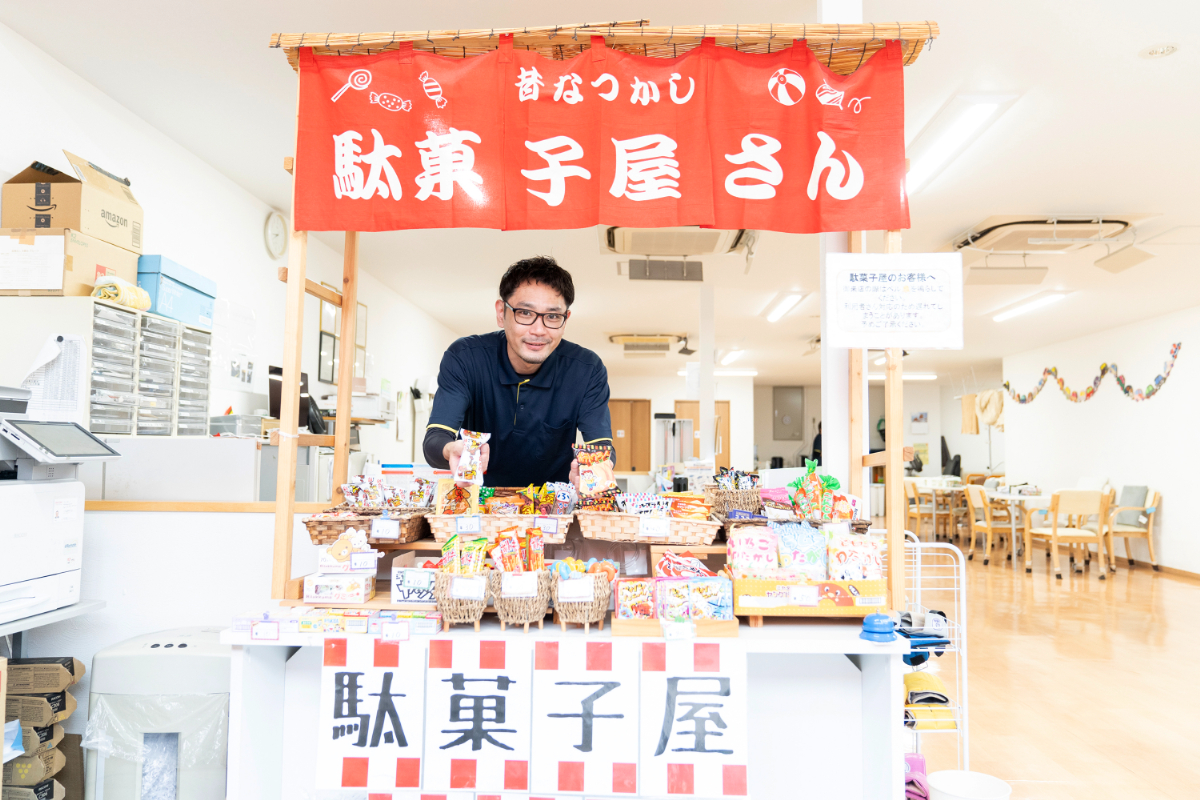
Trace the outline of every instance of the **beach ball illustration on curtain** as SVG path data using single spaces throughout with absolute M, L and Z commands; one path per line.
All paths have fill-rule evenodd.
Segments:
M 777 102 L 789 106 L 796 104 L 803 98 L 805 91 L 805 83 L 803 77 L 798 73 L 788 68 L 780 68 L 769 77 L 768 88 L 771 95 Z

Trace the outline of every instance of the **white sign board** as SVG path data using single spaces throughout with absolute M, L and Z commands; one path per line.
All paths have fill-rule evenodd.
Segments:
M 437 638 L 429 641 L 429 658 L 426 676 L 426 738 L 423 788 L 429 793 L 468 788 L 484 792 L 529 791 L 531 703 L 531 642 L 516 640 L 493 641 L 462 638 Z
M 681 641 L 642 643 L 641 682 L 639 795 L 651 797 L 675 795 L 713 797 L 736 797 L 748 795 L 747 693 L 745 652 L 735 645 Z
M 419 788 L 421 784 L 421 759 L 424 742 L 423 712 L 424 704 L 424 645 L 419 642 L 385 642 L 375 637 L 359 636 L 325 638 L 319 706 L 316 789 L 360 788 L 390 792 L 397 788 Z
M 824 344 L 830 347 L 864 349 L 902 348 L 911 349 L 963 349 L 963 296 L 962 259 L 959 253 L 914 254 L 860 254 L 832 253 L 827 255 L 824 279 L 823 314 L 827 321 Z
M 535 644 L 533 680 L 533 754 L 531 790 L 539 795 L 560 792 L 582 792 L 599 795 L 620 794 L 637 795 L 638 725 L 638 643 L 632 640 L 586 641 L 565 639 L 561 641 L 540 641 Z

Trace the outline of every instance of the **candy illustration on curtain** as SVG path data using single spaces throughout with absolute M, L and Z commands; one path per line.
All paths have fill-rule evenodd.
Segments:
M 1109 374 L 1113 375 L 1122 393 L 1135 402 L 1146 400 L 1153 396 L 1164 386 L 1172 371 L 1182 343 L 1175 343 L 1171 347 L 1169 360 L 1164 363 L 1162 374 L 1157 375 L 1144 390 L 1127 383 L 1116 364 L 1103 363 L 1100 367 L 1100 373 L 1094 379 L 1091 385 L 1081 392 L 1070 389 L 1058 375 L 1057 367 L 1046 368 L 1034 389 L 1026 394 L 1016 393 L 1007 380 L 1003 385 L 1011 398 L 1022 405 L 1030 403 L 1036 398 L 1046 384 L 1048 378 L 1054 378 L 1062 394 L 1071 402 L 1080 403 L 1088 401 L 1094 397 L 1104 377 Z
M 325 639 L 320 689 L 316 781 L 317 789 L 357 788 L 388 791 L 397 788 L 419 788 L 421 784 L 421 757 L 424 735 L 424 649 L 417 643 L 386 642 L 372 637 L 353 636 Z

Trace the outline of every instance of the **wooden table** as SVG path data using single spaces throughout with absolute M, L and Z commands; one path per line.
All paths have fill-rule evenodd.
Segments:
M 1006 503 L 1009 509 L 1011 535 L 1010 551 L 1010 557 L 1015 567 L 1018 557 L 1016 523 L 1018 506 L 1024 511 L 1026 518 L 1026 525 L 1028 526 L 1028 514 L 1032 507 L 1044 506 L 1050 502 L 1051 494 L 1023 495 L 999 489 L 989 490 L 984 489 L 989 500 L 1000 500 Z M 1032 556 L 1031 549 L 1026 548 L 1025 557 L 1025 566 L 1026 572 L 1032 572 Z
M 964 491 L 964 487 L 960 484 L 956 485 L 950 484 L 942 486 L 934 485 L 923 485 L 920 483 L 916 483 L 916 488 L 919 504 L 919 496 L 924 493 L 929 493 L 931 496 L 931 506 L 932 512 L 934 537 L 937 538 L 937 523 L 938 517 L 937 494 L 940 492 L 954 494 L 960 494 Z M 949 513 L 952 522 L 953 520 L 953 510 L 951 509 Z

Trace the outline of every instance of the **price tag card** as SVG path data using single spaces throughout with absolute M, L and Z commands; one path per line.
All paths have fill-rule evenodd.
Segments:
M 380 627 L 381 639 L 384 641 L 407 641 L 410 637 L 410 623 L 406 621 L 383 622 Z
M 533 598 L 537 596 L 538 590 L 538 574 L 530 572 L 531 573 L 503 573 L 501 577 L 501 596 L 505 598 Z
M 559 520 L 550 517 L 540 516 L 535 519 L 535 527 L 540 528 L 545 535 L 557 535 L 559 527 Z
M 595 586 L 594 579 L 590 576 L 560 581 L 559 585 L 558 598 L 560 602 L 591 602 L 595 600 Z
M 350 554 L 350 565 L 352 570 L 363 570 L 374 569 L 377 565 L 378 552 L 356 552 Z
M 662 629 L 664 639 L 669 640 L 693 639 L 696 635 L 695 623 L 689 620 L 685 621 L 678 621 L 660 620 L 660 624 Z
M 800 606 L 814 607 L 818 605 L 818 586 L 791 586 L 789 589 L 789 605 Z
M 658 538 L 667 537 L 670 533 L 670 528 L 671 520 L 667 518 L 640 517 L 639 522 L 639 528 L 638 535 L 641 537 L 651 537 Z
M 434 586 L 436 574 L 433 570 L 417 569 L 405 569 L 403 572 L 402 582 L 403 588 L 410 589 L 432 590 Z
M 460 535 L 477 533 L 481 532 L 481 518 L 476 514 L 471 516 L 460 516 L 456 518 L 456 532 Z
M 380 518 L 376 518 L 372 520 L 370 537 L 380 539 L 395 539 L 399 538 L 400 532 L 400 524 L 399 520 Z
M 452 579 L 449 593 L 451 598 L 462 600 L 472 600 L 479 601 L 484 600 L 486 591 L 486 577 L 456 577 Z
M 251 636 L 252 640 L 268 640 L 273 641 L 279 639 L 280 627 L 278 621 L 261 621 L 253 624 L 251 631 Z

